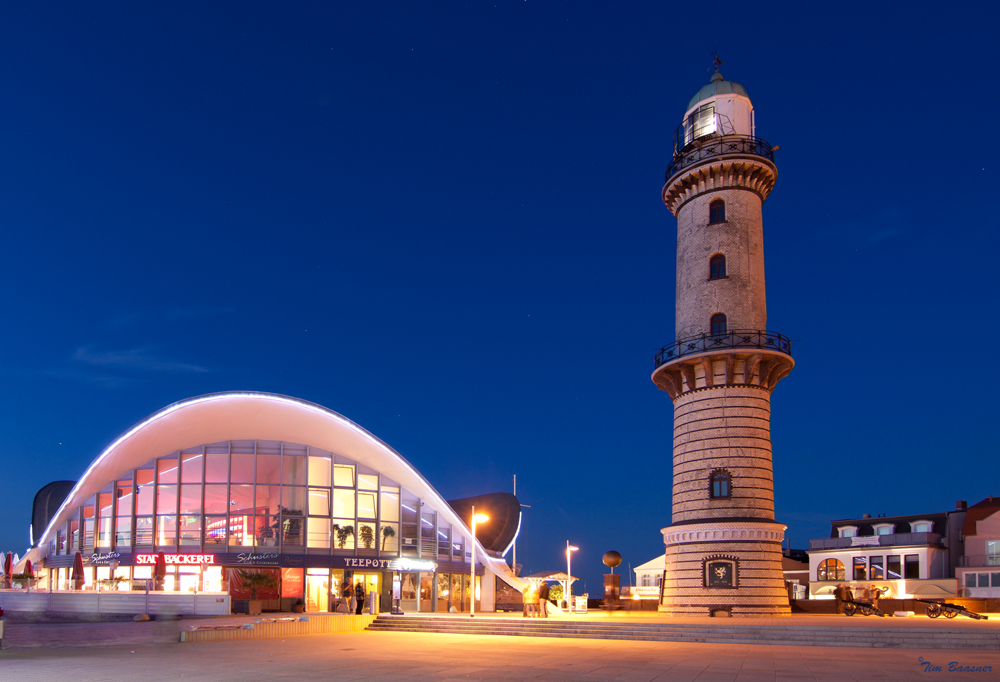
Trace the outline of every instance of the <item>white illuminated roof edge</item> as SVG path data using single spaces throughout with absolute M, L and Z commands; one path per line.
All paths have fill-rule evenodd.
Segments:
M 66 510 L 83 502 L 76 500 L 77 493 L 87 480 L 93 470 L 121 444 L 149 425 L 179 409 L 207 402 L 238 398 L 250 398 L 284 403 L 313 412 L 322 417 L 331 418 L 348 427 L 386 451 L 407 468 L 409 472 L 426 489 L 439 514 L 443 514 L 452 525 L 463 530 L 465 535 L 471 539 L 472 532 L 447 502 L 415 467 L 389 445 L 353 421 L 326 407 L 300 399 L 273 393 L 246 391 L 236 391 L 208 394 L 180 401 L 165 407 L 131 427 L 111 443 L 90 465 L 63 502 L 38 541 L 38 546 L 32 548 L 21 561 L 31 558 L 37 562 L 38 550 L 47 546 L 51 535 L 57 525 L 65 521 L 62 517 Z M 476 539 L 477 556 L 484 564 L 502 564 L 506 569 L 506 562 L 488 555 L 483 545 Z M 501 570 L 495 565 L 494 572 Z

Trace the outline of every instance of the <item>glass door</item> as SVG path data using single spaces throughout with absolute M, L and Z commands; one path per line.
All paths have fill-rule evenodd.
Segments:
M 306 582 L 305 588 L 306 594 L 306 610 L 309 612 L 325 612 L 329 610 L 329 569 L 307 569 Z

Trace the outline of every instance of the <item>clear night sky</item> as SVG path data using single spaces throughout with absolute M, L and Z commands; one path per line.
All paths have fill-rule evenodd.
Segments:
M 650 380 L 655 349 L 673 340 L 676 222 L 659 198 L 672 135 L 692 95 L 707 81 L 714 47 L 726 77 L 745 85 L 755 106 L 758 134 L 778 146 L 779 180 L 764 209 L 769 327 L 791 337 L 797 366 L 773 394 L 776 513 L 796 548 L 828 534 L 830 519 L 942 511 L 998 493 L 996 370 L 998 229 L 996 3 L 722 3 L 496 3 L 6 3 L 0 12 L 0 312 L 0 548 L 25 551 L 32 495 L 52 479 L 75 479 L 122 430 L 169 403 L 199 394 L 236 389 L 278 392 L 320 403 L 359 423 L 397 449 L 448 499 L 510 488 L 513 473 L 526 508 L 518 556 L 528 572 L 560 568 L 566 539 L 581 547 L 573 567 L 598 592 L 602 552 L 616 548 L 633 567 L 663 552 L 660 529 L 670 522 L 672 406 Z

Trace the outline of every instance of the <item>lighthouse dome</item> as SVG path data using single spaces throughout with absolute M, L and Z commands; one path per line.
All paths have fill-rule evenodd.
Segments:
M 733 94 L 749 99 L 747 92 L 744 86 L 738 83 L 724 79 L 721 73 L 716 72 L 713 76 L 709 84 L 702 87 L 691 99 L 687 108 L 689 111 L 699 103 L 713 98 L 718 95 Z
M 755 125 L 753 107 L 745 89 L 741 84 L 726 80 L 720 73 L 716 72 L 712 77 L 710 83 L 704 86 L 692 97 L 681 123 L 675 131 L 674 142 L 674 151 L 675 155 L 694 143 L 712 137 L 734 135 L 744 137 L 755 137 Z

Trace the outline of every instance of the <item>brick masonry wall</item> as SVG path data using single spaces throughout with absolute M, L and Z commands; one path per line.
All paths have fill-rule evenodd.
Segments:
M 739 386 L 724 386 L 687 393 L 675 401 L 673 459 L 672 523 L 723 517 L 750 517 L 773 520 L 774 512 L 770 430 L 770 392 L 759 388 Z M 726 469 L 732 476 L 731 498 L 710 499 L 710 475 L 717 469 Z
M 660 611 L 677 615 L 710 615 L 720 613 L 735 616 L 790 615 L 782 567 L 781 545 L 785 527 L 773 521 L 773 479 L 770 432 L 770 380 L 748 386 L 761 369 L 759 357 L 751 363 L 752 354 L 725 352 L 681 365 L 669 378 L 675 407 L 673 457 L 672 524 L 663 530 L 666 551 L 664 588 Z M 767 329 L 764 263 L 762 205 L 778 174 L 772 163 L 749 159 L 719 158 L 679 173 L 664 189 L 664 201 L 678 219 L 677 274 L 675 331 L 678 339 L 710 333 L 712 315 L 726 314 L 728 329 Z M 739 581 L 735 587 L 707 587 L 706 562 L 713 559 L 733 561 Z M 732 476 L 731 497 L 722 499 L 710 498 L 710 475 L 720 468 Z M 716 253 L 726 256 L 726 278 L 710 280 L 710 260 Z M 726 221 L 710 225 L 710 203 L 718 198 L 726 202 Z
M 740 188 L 732 187 L 704 193 L 692 199 L 679 210 L 678 217 L 676 318 L 675 331 L 678 339 L 710 332 L 710 318 L 718 312 L 727 315 L 728 329 L 748 329 L 763 330 L 767 328 L 762 217 L 762 199 L 757 193 Z M 726 279 L 709 280 L 709 263 L 712 256 L 718 254 L 726 256 Z M 726 222 L 709 225 L 709 203 L 720 198 L 726 202 Z
M 787 615 L 791 613 L 782 571 L 781 544 L 784 526 L 762 522 L 732 523 L 728 522 L 672 526 L 664 530 L 666 547 L 665 578 L 660 611 L 674 615 L 705 616 L 723 608 L 733 616 Z M 707 588 L 703 574 L 706 558 L 717 556 L 733 557 L 738 560 L 738 586 L 734 588 Z

